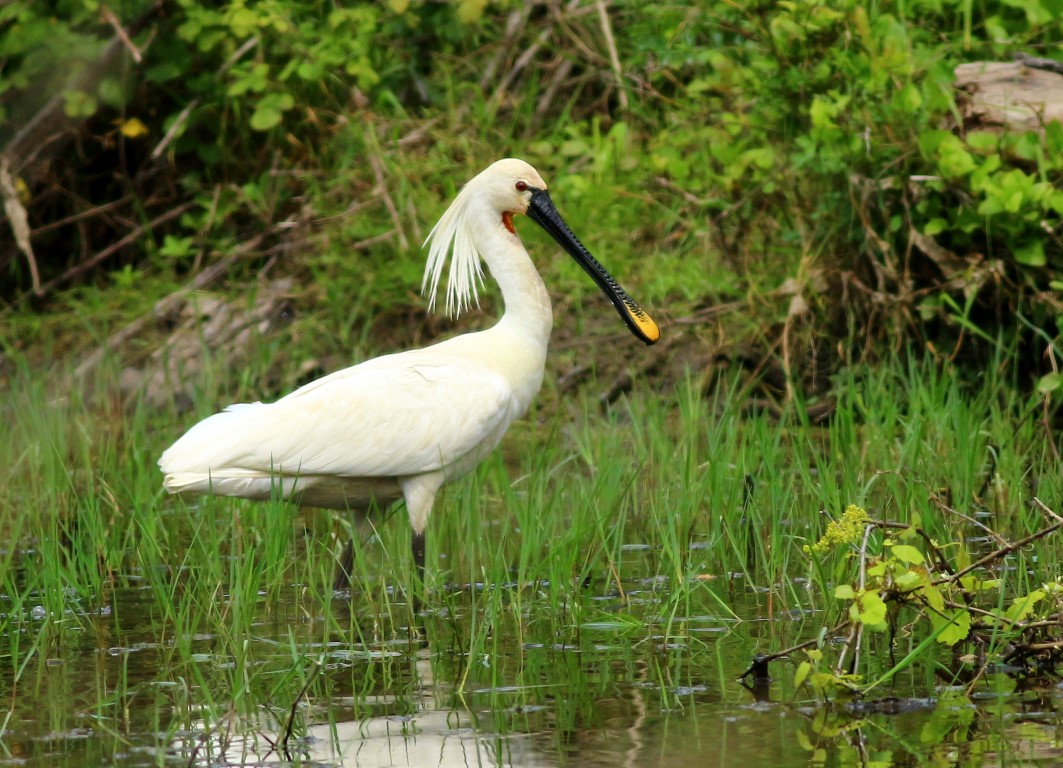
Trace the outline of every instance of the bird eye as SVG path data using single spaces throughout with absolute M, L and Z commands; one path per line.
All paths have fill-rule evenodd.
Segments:
M 528 187 L 527 183 L 522 180 L 518 180 L 515 185 L 516 190 L 520 192 L 527 191 Z

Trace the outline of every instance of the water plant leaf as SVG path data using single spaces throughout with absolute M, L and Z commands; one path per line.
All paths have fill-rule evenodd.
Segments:
M 912 590 L 925 581 L 925 574 L 918 571 L 907 571 L 895 577 L 894 581 L 897 586 L 906 590 Z
M 935 611 L 941 613 L 944 609 L 944 597 L 940 590 L 932 584 L 928 584 L 922 589 L 921 593 L 926 600 L 928 605 Z
M 852 620 L 860 622 L 869 628 L 877 629 L 885 626 L 884 622 L 887 614 L 887 607 L 881 596 L 876 592 L 870 591 L 862 594 L 850 607 L 850 616 Z
M 914 564 L 923 564 L 925 559 L 922 553 L 915 546 L 899 544 L 893 546 L 891 551 L 895 557 L 904 562 Z
M 958 609 L 944 614 L 931 613 L 931 622 L 937 632 L 936 638 L 939 643 L 951 646 L 966 638 L 971 628 L 971 617 L 969 611 Z
M 999 580 L 993 579 L 980 579 L 976 576 L 972 575 L 968 575 L 960 578 L 959 582 L 963 589 L 969 592 L 986 591 L 994 590 L 999 588 L 1000 584 Z
M 1023 620 L 1032 613 L 1035 607 L 1045 596 L 1045 592 L 1041 590 L 1035 590 L 1027 595 L 1018 597 L 1013 600 L 1011 606 L 1007 611 L 1005 616 L 1008 621 L 1013 623 L 1018 622 Z

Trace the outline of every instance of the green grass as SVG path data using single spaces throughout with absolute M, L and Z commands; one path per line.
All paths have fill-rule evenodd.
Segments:
M 985 519 L 1002 535 L 1018 539 L 1043 525 L 1027 501 L 1034 492 L 1054 509 L 1060 502 L 1061 469 L 1036 418 L 1037 401 L 1024 399 L 992 368 L 980 382 L 965 382 L 931 363 L 901 360 L 892 367 L 847 371 L 836 382 L 837 411 L 826 426 L 808 424 L 797 404 L 778 413 L 750 410 L 749 383 L 736 376 L 710 393 L 699 392 L 692 377 L 670 397 L 639 388 L 607 411 L 587 392 L 516 425 L 503 447 L 472 476 L 446 489 L 429 524 L 429 588 L 423 626 L 432 670 L 459 704 L 490 715 L 489 730 L 542 728 L 541 706 L 570 729 L 595 720 L 595 698 L 641 680 L 652 684 L 662 710 L 685 707 L 682 691 L 707 685 L 725 689 L 750 655 L 814 637 L 844 610 L 832 596 L 834 583 L 848 580 L 852 559 L 843 552 L 816 565 L 803 551 L 850 502 L 863 505 L 879 518 L 903 523 L 916 519 L 940 542 L 962 542 L 977 531 L 945 508 Z M 0 553 L 0 645 L 6 662 L 0 694 L 9 704 L 6 738 L 27 738 L 39 707 L 38 727 L 64 733 L 92 719 L 98 754 L 178 740 L 182 729 L 281 728 L 303 687 L 312 708 L 298 707 L 297 734 L 304 722 L 341 717 L 326 701 L 344 701 L 342 718 L 405 713 L 419 673 L 412 671 L 409 595 L 416 589 L 403 510 L 359 532 L 350 597 L 331 593 L 334 559 L 348 528 L 329 514 L 229 499 L 175 500 L 162 493 L 154 458 L 195 417 L 109 397 L 105 369 L 91 387 L 56 386 L 65 376 L 19 365 L 0 416 L 13 439 L 0 444 L 0 507 L 7 546 Z M 1007 594 L 1023 594 L 1060 573 L 1060 549 L 1049 539 L 1013 554 L 1004 578 Z M 572 659 L 569 648 L 612 658 L 594 674 Z M 930 686 L 932 665 L 916 665 L 906 680 L 913 691 Z M 782 619 L 770 637 L 745 634 L 760 621 Z M 890 668 L 887 657 L 864 661 L 869 680 Z M 80 694 L 57 699 L 48 681 L 56 678 Z M 737 654 L 722 651 L 718 639 L 735 634 L 742 639 Z M 264 354 L 243 379 L 254 383 L 270 363 Z M 897 656 L 915 648 L 922 636 L 912 636 Z M 883 650 L 883 638 L 871 636 L 868 647 Z

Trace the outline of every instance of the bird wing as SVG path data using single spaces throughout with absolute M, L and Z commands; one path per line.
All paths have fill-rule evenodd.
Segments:
M 439 470 L 465 456 L 488 440 L 492 449 L 520 409 L 506 378 L 481 360 L 428 353 L 418 350 L 377 358 L 314 381 L 274 403 L 237 404 L 196 424 L 165 453 L 159 461 L 164 473 L 209 472 L 218 477 L 229 471 L 353 477 L 399 477 Z

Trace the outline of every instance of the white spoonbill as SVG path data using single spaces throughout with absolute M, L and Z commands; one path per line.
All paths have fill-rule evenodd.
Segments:
M 477 281 L 482 279 L 481 258 L 500 287 L 505 306 L 503 317 L 491 328 L 454 337 L 428 347 L 378 357 L 315 380 L 273 403 L 235 404 L 195 425 L 160 456 L 164 487 L 171 493 L 223 495 L 267 501 L 276 494 L 305 506 L 360 512 L 404 498 L 411 526 L 414 560 L 423 577 L 426 526 L 438 489 L 474 469 L 499 442 L 511 423 L 524 414 L 541 385 L 553 317 L 548 292 L 514 229 L 513 215 L 525 214 L 545 229 L 585 270 L 609 298 L 633 334 L 648 345 L 659 340 L 659 328 L 598 263 L 559 216 L 537 171 L 521 159 L 498 160 L 467 183 L 427 237 L 429 254 L 422 286 L 433 309 L 446 257 L 452 252 L 446 292 L 446 311 L 457 315 L 477 299 Z

